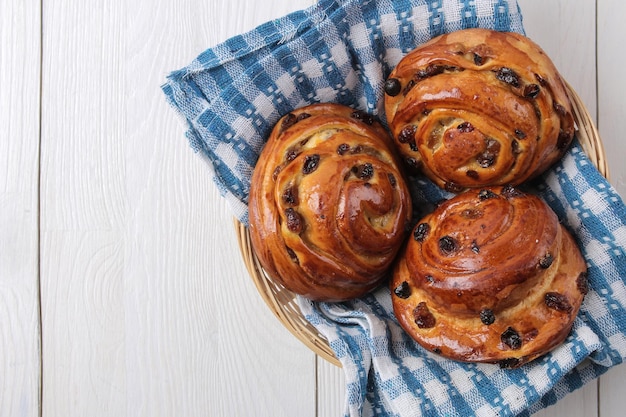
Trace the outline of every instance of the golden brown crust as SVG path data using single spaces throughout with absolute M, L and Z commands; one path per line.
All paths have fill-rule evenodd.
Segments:
M 335 301 L 358 297 L 378 286 L 389 271 L 390 266 L 403 241 L 411 215 L 411 198 L 396 157 L 391 139 L 380 123 L 366 114 L 338 104 L 315 104 L 292 111 L 278 121 L 261 154 L 253 173 L 249 204 L 250 233 L 253 246 L 262 265 L 269 275 L 293 292 L 315 300 Z
M 573 138 L 574 124 L 571 105 L 565 85 L 553 63 L 541 48 L 529 39 L 520 34 L 499 32 L 486 29 L 466 29 L 437 37 L 406 55 L 388 77 L 384 99 L 387 121 L 403 157 L 412 165 L 420 169 L 438 185 L 451 191 L 458 191 L 464 188 L 511 184 L 517 185 L 543 172 L 562 155 Z
M 498 362 L 504 367 L 517 367 L 551 350 L 563 341 L 569 332 L 586 292 L 586 264 L 576 243 L 546 203 L 536 196 L 522 193 L 511 187 L 496 187 L 487 189 L 466 191 L 443 203 L 419 222 L 396 264 L 390 287 L 395 315 L 404 329 L 424 347 L 452 359 L 470 362 Z

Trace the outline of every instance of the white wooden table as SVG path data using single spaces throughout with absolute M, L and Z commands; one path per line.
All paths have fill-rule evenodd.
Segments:
M 273 18 L 310 5 L 313 0 L 108 0 L 0 0 L 0 416 L 85 416 L 339 416 L 343 409 L 343 378 L 341 370 L 319 359 L 284 329 L 261 301 L 241 262 L 229 210 L 208 177 L 206 164 L 188 148 L 180 121 L 166 103 L 159 87 L 168 72 L 183 66 L 209 46 Z M 626 3 L 618 0 L 520 0 L 528 35 L 544 47 L 595 117 L 607 151 L 612 183 L 626 197 L 625 144 L 622 127 L 626 114 L 626 79 L 623 75 Z M 626 368 L 623 364 L 540 414 L 559 417 L 622 417 L 626 411 Z

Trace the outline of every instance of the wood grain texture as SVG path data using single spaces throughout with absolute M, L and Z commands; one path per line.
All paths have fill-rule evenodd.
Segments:
M 622 128 L 622 123 L 626 114 L 626 78 L 621 74 L 621 70 L 626 64 L 626 60 L 621 52 L 623 50 L 626 37 L 626 27 L 624 23 L 624 16 L 626 16 L 626 3 L 612 0 L 597 0 L 598 6 L 598 31 L 597 35 L 598 51 L 598 106 L 599 110 L 598 127 L 605 146 L 611 177 L 611 181 L 623 199 L 626 199 L 626 165 L 624 161 L 626 153 Z
M 342 415 L 346 408 L 346 395 L 345 388 L 346 381 L 344 373 L 342 369 L 320 358 L 319 357 L 317 368 L 317 382 L 318 388 L 317 411 L 317 417 L 334 417 Z
M 0 0 L 0 117 L 0 416 L 36 416 L 39 412 L 40 382 L 40 335 L 38 293 L 38 200 L 39 116 L 40 98 L 39 94 L 40 58 L 40 3 L 32 0 L 20 1 Z
M 626 35 L 626 26 L 623 19 L 626 14 L 626 3 L 609 0 L 598 0 L 598 31 L 597 35 L 598 49 L 598 127 L 606 150 L 611 177 L 611 182 L 623 199 L 626 199 L 626 165 L 624 161 L 626 154 L 626 147 L 621 126 L 626 114 L 626 80 L 621 73 L 621 69 L 626 65 L 626 59 L 622 52 Z M 626 397 L 624 393 L 624 382 L 626 378 L 626 365 L 621 364 L 600 378 L 599 387 L 600 417 L 620 417 L 624 415 L 626 408 Z
M 206 164 L 185 144 L 184 128 L 167 105 L 159 87 L 168 71 L 186 64 L 205 48 L 298 6 L 286 1 L 275 2 L 272 10 L 243 1 L 194 2 L 116 2 L 105 4 L 62 2 L 49 2 L 44 9 L 44 65 L 41 205 L 42 209 L 42 294 L 44 350 L 43 415 L 64 416 L 280 415 L 315 415 L 315 357 L 280 325 L 263 304 L 239 259 L 231 215 L 211 181 Z

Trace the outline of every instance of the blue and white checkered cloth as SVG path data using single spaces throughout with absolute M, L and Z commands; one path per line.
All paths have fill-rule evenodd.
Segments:
M 447 360 L 422 349 L 403 332 L 393 315 L 389 290 L 384 287 L 365 297 L 345 303 L 314 303 L 299 297 L 299 304 L 307 319 L 327 337 L 346 374 L 346 416 L 525 416 L 544 408 L 626 359 L 626 209 L 621 198 L 585 156 L 576 142 L 564 158 L 534 185 L 566 226 L 574 233 L 588 263 L 590 289 L 568 339 L 553 352 L 516 370 L 501 370 L 497 365 L 467 364 Z M 209 161 L 214 180 L 239 220 L 247 224 L 247 200 L 252 172 L 259 153 L 275 122 L 292 109 L 315 102 L 340 102 L 378 115 L 384 120 L 381 97 L 384 80 L 402 57 L 417 45 L 439 34 L 469 27 L 483 27 L 523 33 L 522 17 L 516 0 L 321 0 L 317 5 L 267 23 L 205 51 L 184 68 L 172 73 L 162 87 L 169 101 L 186 122 L 188 138 L 192 148 Z M 414 179 L 415 199 L 434 203 L 447 195 L 424 179 Z

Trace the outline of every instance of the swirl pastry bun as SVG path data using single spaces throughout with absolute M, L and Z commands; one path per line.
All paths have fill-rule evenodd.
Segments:
M 404 252 L 398 259 L 391 282 L 392 300 L 395 315 L 408 334 L 426 349 L 458 361 L 498 363 L 505 368 L 517 367 L 546 353 L 561 343 L 567 337 L 587 290 L 586 264 L 576 243 L 547 204 L 537 196 L 523 193 L 512 187 L 494 187 L 465 191 L 444 202 L 417 224 Z
M 523 35 L 483 29 L 466 29 L 437 37 L 408 53 L 391 73 L 385 84 L 384 105 L 388 123 L 402 155 L 410 165 L 422 170 L 424 174 L 441 187 L 453 192 L 469 188 L 511 184 L 517 185 L 541 173 L 562 156 L 573 138 L 575 127 L 571 105 L 565 84 L 551 60 L 539 46 Z
M 371 116 L 342 105 L 329 103 L 312 105 L 298 109 L 282 117 L 274 128 L 260 156 L 253 173 L 249 204 L 249 227 L 252 244 L 261 264 L 270 276 L 291 291 L 314 300 L 335 301 L 358 297 L 380 285 L 383 279 L 388 278 L 392 263 L 406 237 L 412 212 L 411 198 L 396 156 L 392 140 L 382 125 Z

